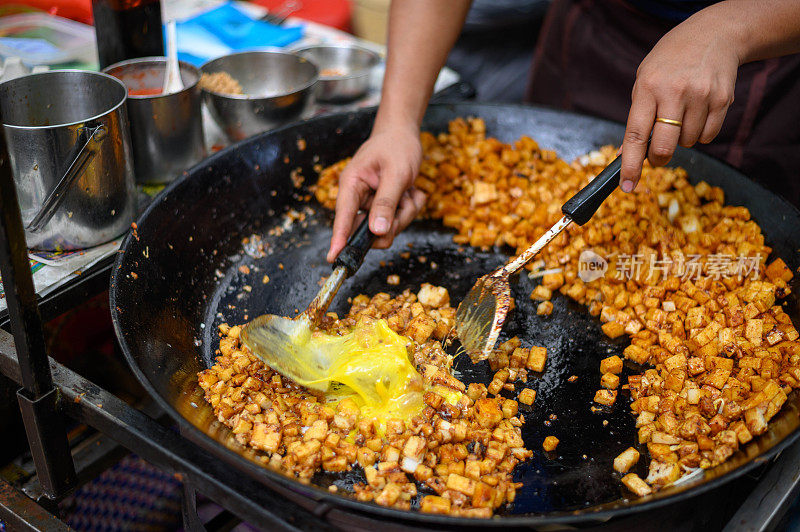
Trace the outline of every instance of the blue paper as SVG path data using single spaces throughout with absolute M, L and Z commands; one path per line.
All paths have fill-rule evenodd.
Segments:
M 5 37 L 0 39 L 0 43 L 8 47 L 18 51 L 24 54 L 53 55 L 62 52 L 59 48 L 47 40 L 39 38 L 19 38 Z
M 225 3 L 218 7 L 177 24 L 178 48 L 180 58 L 196 65 L 220 56 L 235 52 L 274 47 L 283 47 L 302 38 L 303 30 L 302 26 L 284 27 L 253 19 L 247 14 L 231 3 Z

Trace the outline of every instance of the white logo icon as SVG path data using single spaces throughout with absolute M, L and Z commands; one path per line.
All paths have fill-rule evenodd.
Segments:
M 602 257 L 593 251 L 591 250 L 585 250 L 581 252 L 579 259 L 578 277 L 586 283 L 596 280 L 604 276 L 608 268 L 608 262 Z

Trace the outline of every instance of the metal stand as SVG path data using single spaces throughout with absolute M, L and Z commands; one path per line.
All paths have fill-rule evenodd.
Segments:
M 0 480 L 0 519 L 13 530 L 37 532 L 44 530 L 56 532 L 71 530 L 50 512 L 4 481 Z
M 27 249 L 16 192 L 4 138 L 0 134 L 0 266 L 23 385 L 17 395 L 32 455 L 45 496 L 55 502 L 68 493 L 74 485 L 76 478 L 65 431 L 59 414 L 58 393 L 53 384 L 46 352 L 41 319 L 27 254 Z
M 795 501 L 800 493 L 800 445 L 795 445 L 782 452 L 777 460 L 761 479 L 760 484 L 763 488 L 753 492 L 729 521 L 724 532 L 732 532 L 745 530 L 752 531 L 770 530 L 775 528 Z
M 207 529 L 200 519 L 197 512 L 196 497 L 196 492 L 189 482 L 183 482 L 183 488 L 181 505 L 182 513 L 183 525 L 186 530 L 192 532 L 205 532 Z

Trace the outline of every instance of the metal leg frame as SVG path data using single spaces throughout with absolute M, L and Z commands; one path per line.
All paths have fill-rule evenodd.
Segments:
M 769 469 L 761 480 L 758 489 L 753 491 L 730 520 L 724 530 L 725 532 L 744 531 L 761 531 L 774 530 L 788 509 L 797 498 L 800 493 L 800 445 L 796 444 L 782 452 L 771 469 Z
M 182 513 L 184 529 L 191 532 L 228 532 L 243 521 L 225 509 L 206 523 L 203 523 L 198 514 L 197 507 L 197 492 L 191 482 L 183 482 L 182 505 Z M 282 526 L 279 530 L 286 530 Z
M 189 532 L 206 532 L 207 529 L 200 519 L 197 511 L 196 498 L 196 492 L 189 482 L 183 482 L 182 502 L 181 506 L 182 512 L 182 517 L 184 529 Z
M 26 244 L 16 192 L 4 139 L 0 134 L 0 267 L 21 376 L 22 388 L 18 393 L 20 408 L 32 455 L 45 496 L 53 501 L 57 501 L 71 490 L 76 480 L 75 472 L 66 435 L 59 411 L 59 395 L 53 384 L 47 357 L 41 319 L 29 263 Z
M 4 481 L 0 480 L 0 520 L 11 530 L 36 532 L 45 530 L 54 532 L 69 531 L 69 527 L 61 521 L 50 512 Z

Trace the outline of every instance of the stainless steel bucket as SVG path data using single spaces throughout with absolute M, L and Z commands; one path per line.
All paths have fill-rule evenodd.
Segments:
M 187 63 L 179 62 L 184 89 L 178 92 L 169 94 L 135 94 L 139 91 L 163 88 L 166 59 L 162 57 L 146 57 L 123 61 L 108 67 L 102 71 L 123 81 L 128 89 L 127 111 L 130 124 L 136 181 L 140 183 L 157 184 L 170 182 L 203 158 L 206 154 L 202 123 L 202 98 L 199 86 L 200 70 Z
M 51 71 L 25 76 L 0 84 L 0 112 L 25 229 L 28 248 L 49 250 L 65 250 L 86 248 L 112 240 L 128 229 L 136 214 L 136 190 L 130 152 L 130 143 L 125 105 L 127 90 L 122 82 L 106 74 L 84 71 Z

